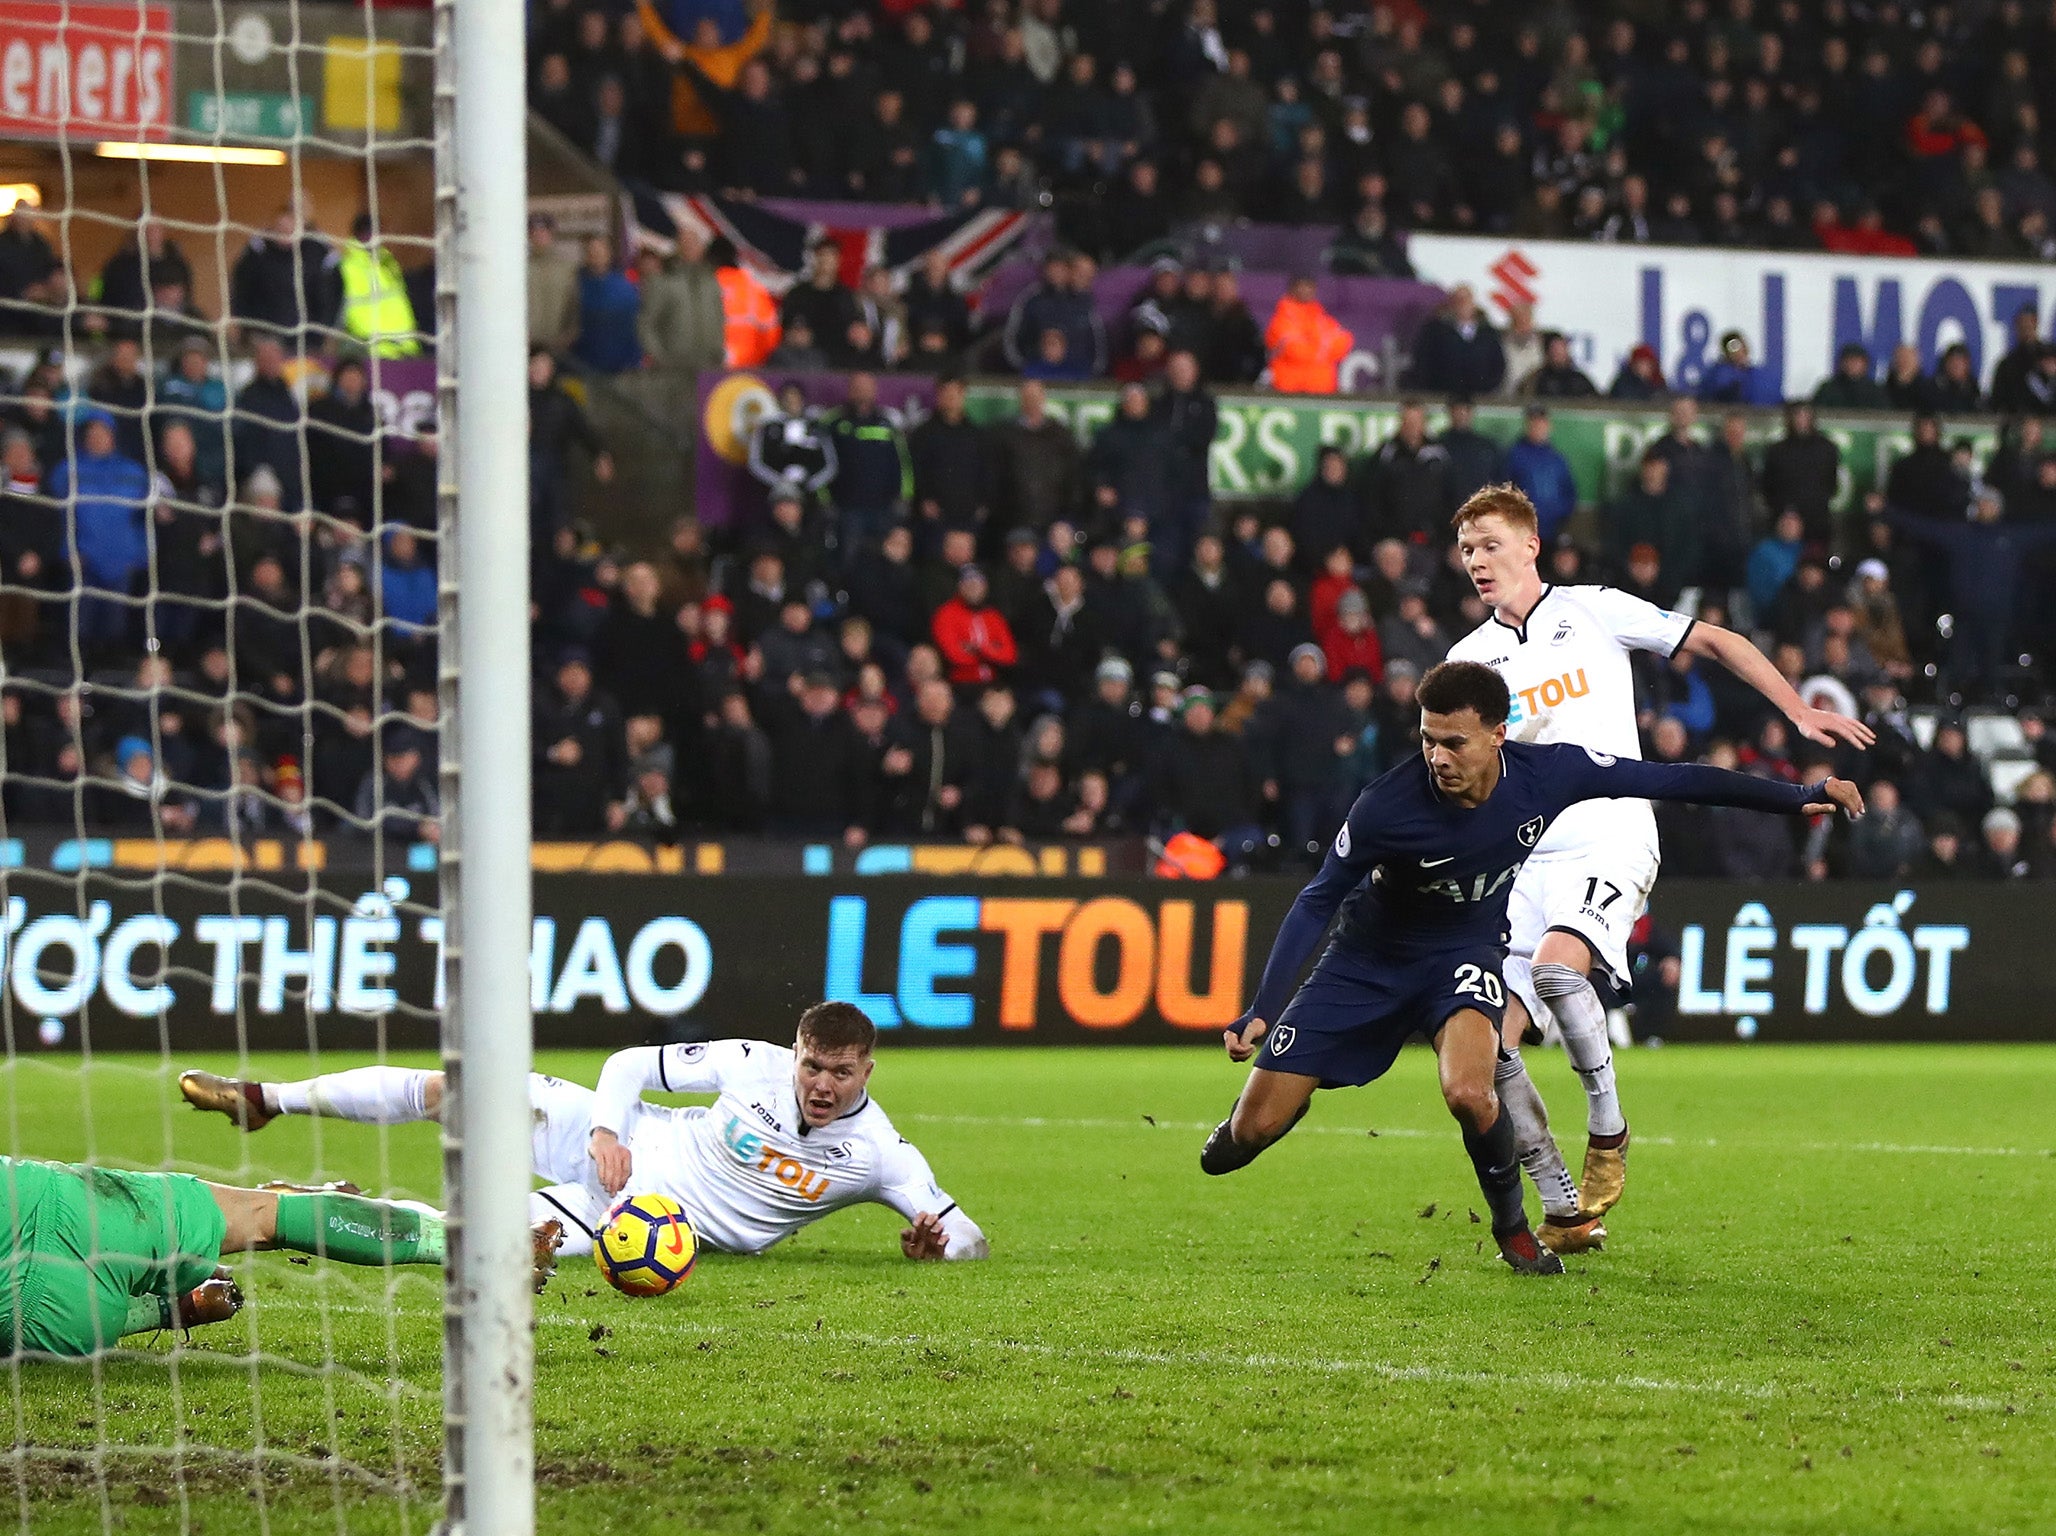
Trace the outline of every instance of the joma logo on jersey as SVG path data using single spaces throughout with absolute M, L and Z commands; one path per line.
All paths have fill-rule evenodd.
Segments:
M 1457 903 L 1473 903 L 1487 900 L 1516 877 L 1524 861 L 1520 861 L 1494 876 L 1481 872 L 1467 885 L 1455 879 L 1445 879 L 1428 882 L 1417 888 L 1424 894 L 1440 894 Z
M 822 1174 L 809 1169 L 797 1160 L 780 1152 L 775 1146 L 767 1144 L 761 1135 L 747 1128 L 739 1118 L 731 1115 L 726 1118 L 721 1133 L 722 1142 L 739 1161 L 767 1173 L 808 1200 L 818 1202 L 831 1187 L 830 1181 Z
M 1511 727 L 1548 709 L 1558 707 L 1570 699 L 1583 697 L 1590 692 L 1584 668 L 1546 680 L 1536 685 L 1515 690 L 1508 723 Z

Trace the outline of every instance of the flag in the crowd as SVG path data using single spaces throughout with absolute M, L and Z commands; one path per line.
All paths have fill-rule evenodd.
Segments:
M 931 249 L 945 250 L 957 289 L 972 289 L 990 267 L 1034 229 L 1034 216 L 1011 210 L 976 210 L 951 213 L 910 225 L 848 225 L 789 217 L 757 204 L 711 196 L 637 192 L 632 198 L 631 235 L 636 244 L 669 253 L 681 228 L 695 229 L 706 241 L 722 235 L 734 243 L 742 259 L 774 293 L 782 293 L 805 275 L 808 251 L 825 239 L 839 248 L 842 282 L 855 287 L 867 267 L 884 266 L 900 281 L 917 268 Z M 839 214 L 850 205 L 836 205 Z

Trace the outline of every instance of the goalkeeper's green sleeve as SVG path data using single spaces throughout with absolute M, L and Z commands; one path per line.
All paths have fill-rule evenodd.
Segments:
M 175 1326 L 175 1309 L 170 1299 L 164 1296 L 144 1295 L 131 1298 L 121 1332 L 124 1337 L 135 1334 L 161 1331 Z
M 445 1260 L 445 1231 L 442 1219 L 410 1207 L 339 1193 L 325 1192 L 308 1194 L 283 1194 L 279 1197 L 276 1230 L 277 1246 L 357 1265 L 420 1264 L 441 1266 Z

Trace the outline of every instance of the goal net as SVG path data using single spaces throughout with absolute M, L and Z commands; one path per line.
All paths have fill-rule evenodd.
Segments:
M 0 1493 L 23 1529 L 523 1531 L 529 1518 L 525 1205 L 527 900 L 525 436 L 522 306 L 520 15 L 473 0 L 421 8 L 202 0 L 13 0 L 0 13 L 0 1034 L 5 1034 L 0 1302 L 11 1440 Z M 442 1132 L 389 1109 L 345 1119 L 295 1114 L 294 1084 L 367 1066 L 443 1072 Z M 344 1180 L 367 1201 L 240 1192 Z

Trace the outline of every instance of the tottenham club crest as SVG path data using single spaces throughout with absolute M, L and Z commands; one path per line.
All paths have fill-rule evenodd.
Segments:
M 1335 855 L 1339 858 L 1346 859 L 1350 857 L 1351 849 L 1351 841 L 1349 825 L 1346 820 L 1337 834 L 1334 846 Z
M 1546 818 L 1539 816 L 1523 824 L 1517 831 L 1517 838 L 1524 847 L 1534 847 L 1544 832 L 1546 825 Z
M 1280 1026 L 1272 1031 L 1270 1039 L 1270 1051 L 1274 1057 L 1284 1054 L 1292 1045 L 1296 1037 L 1296 1029 L 1292 1026 Z

